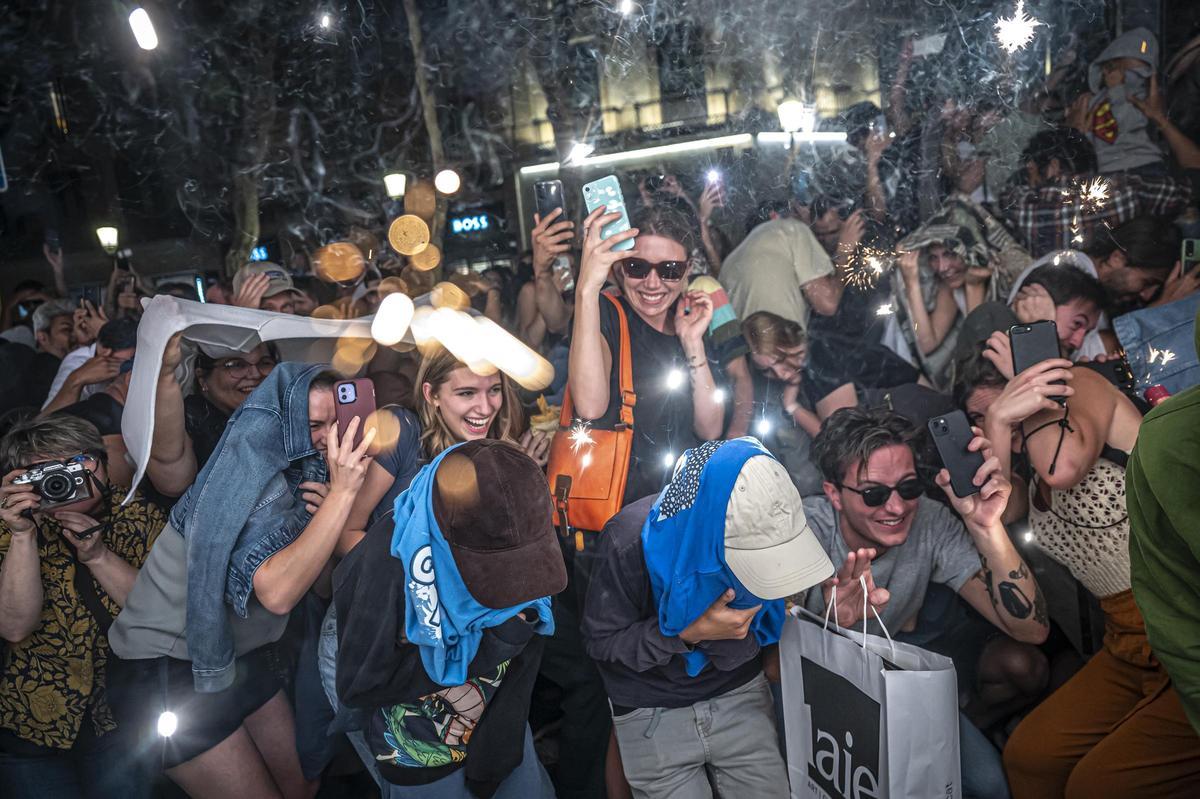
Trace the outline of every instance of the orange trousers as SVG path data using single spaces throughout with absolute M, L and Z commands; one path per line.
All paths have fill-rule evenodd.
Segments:
M 1071 679 L 1024 718 L 1002 753 L 1013 799 L 1100 799 L 1200 797 L 1200 738 L 1191 726 L 1165 671 L 1151 653 L 1140 614 L 1129 591 L 1100 600 L 1107 617 L 1104 647 Z

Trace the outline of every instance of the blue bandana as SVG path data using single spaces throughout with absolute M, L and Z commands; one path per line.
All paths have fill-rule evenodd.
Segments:
M 724 562 L 726 508 L 742 467 L 752 456 L 774 457 L 754 439 L 745 438 L 728 441 L 711 441 L 687 451 L 672 480 L 653 505 L 642 530 L 643 553 L 663 635 L 677 636 L 700 616 L 730 587 L 736 592 L 728 607 L 740 610 L 762 604 L 749 629 L 761 646 L 778 642 L 786 615 L 784 600 L 764 601 L 749 592 Z M 708 664 L 708 656 L 699 648 L 684 655 L 688 676 L 697 676 Z
M 506 609 L 493 609 L 483 606 L 471 596 L 459 572 L 452 553 L 437 523 L 432 504 L 436 470 L 452 446 L 419 471 L 408 488 L 395 501 L 395 524 L 390 553 L 402 562 L 406 579 L 405 636 L 410 643 L 418 646 L 424 667 L 430 679 L 443 686 L 457 686 L 466 683 L 469 664 L 477 652 L 483 630 L 501 625 L 527 608 L 534 609 L 539 617 L 534 630 L 541 635 L 552 635 L 554 628 L 550 597 L 544 597 Z

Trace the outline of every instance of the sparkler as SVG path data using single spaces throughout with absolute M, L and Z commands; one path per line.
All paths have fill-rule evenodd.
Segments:
M 1097 176 L 1081 184 L 1079 190 L 1079 198 L 1085 210 L 1092 212 L 1100 210 L 1109 199 L 1110 191 L 1108 182 L 1102 177 Z
M 573 453 L 578 454 L 580 450 L 585 447 L 589 447 L 595 443 L 590 432 L 590 423 L 578 419 L 573 425 L 568 434 L 568 437 L 571 443 Z
M 848 264 L 844 279 L 846 285 L 866 290 L 873 287 L 879 279 L 894 264 L 894 254 L 890 251 L 860 245 Z
M 1026 14 L 1024 7 L 1024 0 L 1017 0 L 1013 16 L 1006 18 L 998 18 L 995 24 L 996 37 L 1002 49 L 1011 54 L 1023 48 L 1031 42 L 1035 34 L 1036 27 L 1043 25 L 1041 21 Z

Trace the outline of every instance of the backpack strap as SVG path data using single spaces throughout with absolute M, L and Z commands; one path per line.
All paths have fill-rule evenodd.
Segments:
M 619 369 L 618 382 L 621 404 L 619 419 L 617 429 L 624 427 L 632 427 L 634 422 L 633 409 L 636 404 L 636 395 L 633 389 L 631 345 L 627 316 L 619 300 L 609 292 L 603 292 L 600 296 L 611 302 L 616 312 L 619 329 L 619 351 L 617 355 Z M 574 416 L 569 384 L 564 393 L 559 423 L 560 429 L 570 429 Z

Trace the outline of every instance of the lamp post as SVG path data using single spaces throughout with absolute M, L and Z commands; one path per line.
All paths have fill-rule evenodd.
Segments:
M 107 254 L 111 256 L 115 255 L 119 245 L 119 232 L 117 228 L 112 226 L 101 226 L 96 228 L 96 235 L 101 246 Z
M 393 200 L 403 198 L 406 191 L 406 175 L 399 173 L 391 173 L 384 176 L 383 179 L 388 197 Z

